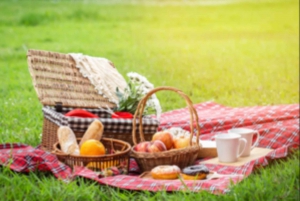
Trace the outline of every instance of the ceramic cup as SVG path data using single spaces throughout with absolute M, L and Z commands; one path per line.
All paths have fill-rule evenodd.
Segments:
M 241 135 L 232 133 L 222 133 L 218 134 L 214 137 L 216 141 L 217 152 L 219 161 L 225 163 L 231 163 L 236 162 L 238 158 L 242 155 L 245 150 L 245 144 L 247 144 L 247 140 L 241 137 Z M 241 147 L 242 144 L 244 148 L 240 151 L 239 150 L 240 146 Z
M 252 149 L 256 146 L 257 146 L 260 136 L 259 132 L 255 130 L 244 128 L 236 128 L 228 130 L 228 133 L 237 134 L 241 135 L 241 137 L 247 140 L 247 144 L 245 146 L 245 150 L 243 154 L 240 156 L 245 157 L 250 156 L 250 153 Z M 252 144 L 254 134 L 255 135 L 257 135 L 257 137 L 254 143 Z M 243 146 L 241 146 L 240 149 L 243 149 Z

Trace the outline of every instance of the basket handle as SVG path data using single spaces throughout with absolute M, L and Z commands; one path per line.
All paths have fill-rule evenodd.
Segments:
M 139 126 L 139 130 L 140 138 L 141 142 L 145 141 L 143 130 L 142 119 L 142 115 L 147 101 L 150 96 L 159 91 L 165 90 L 170 91 L 176 92 L 178 94 L 183 98 L 184 98 L 189 110 L 190 114 L 190 128 L 191 132 L 189 145 L 191 146 L 192 145 L 192 141 L 194 129 L 193 123 L 195 120 L 196 124 L 196 128 L 197 130 L 196 141 L 199 146 L 199 142 L 200 128 L 198 122 L 198 115 L 194 107 L 192 102 L 189 97 L 180 90 L 176 88 L 172 87 L 164 86 L 162 87 L 158 87 L 153 89 L 146 94 L 140 101 L 137 107 L 137 109 L 134 115 L 133 120 L 133 126 L 132 130 L 133 140 L 134 145 L 138 144 L 136 136 L 136 126 L 137 118 L 138 116 Z

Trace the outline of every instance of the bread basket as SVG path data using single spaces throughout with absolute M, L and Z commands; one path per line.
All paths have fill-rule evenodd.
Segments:
M 98 156 L 85 156 L 66 154 L 60 150 L 60 146 L 58 141 L 53 145 L 53 149 L 52 153 L 53 153 L 57 156 L 58 160 L 73 168 L 76 166 L 85 166 L 91 169 L 96 171 L 103 170 L 109 168 L 113 166 L 118 167 L 122 166 L 124 168 L 128 171 L 131 146 L 129 143 L 120 140 L 108 138 L 102 138 L 101 141 L 105 148 L 107 154 Z M 78 144 L 82 138 L 77 138 Z
M 189 146 L 185 148 L 179 149 L 173 149 L 166 151 L 153 153 L 143 152 L 138 152 L 133 149 L 133 146 L 131 150 L 131 155 L 136 161 L 138 165 L 142 172 L 149 171 L 153 168 L 159 165 L 176 165 L 181 168 L 194 164 L 195 161 L 201 148 L 201 144 L 199 142 L 200 128 L 198 124 L 198 116 L 196 111 L 191 101 L 188 96 L 178 89 L 171 87 L 164 86 L 166 87 L 157 87 L 152 90 L 140 101 L 137 109 L 134 116 L 132 133 L 134 146 L 141 142 L 146 141 L 144 135 L 143 131 L 142 116 L 146 103 L 149 97 L 153 94 L 160 91 L 171 91 L 176 93 L 184 98 L 190 113 L 190 127 L 191 131 L 194 131 L 194 121 L 196 128 L 196 144 L 192 144 L 193 132 L 191 132 L 190 141 Z M 139 125 L 139 138 L 137 138 L 136 125 L 138 121 Z

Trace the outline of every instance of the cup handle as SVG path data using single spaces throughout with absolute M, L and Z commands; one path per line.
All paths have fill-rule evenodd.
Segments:
M 239 138 L 239 148 L 241 145 L 241 143 L 244 143 L 244 148 L 241 152 L 241 153 L 238 154 L 237 157 L 240 157 L 244 152 L 246 148 L 247 140 L 243 138 Z
M 257 130 L 255 133 L 257 136 L 255 143 L 251 146 L 251 150 L 255 147 L 257 146 L 260 136 L 259 132 Z

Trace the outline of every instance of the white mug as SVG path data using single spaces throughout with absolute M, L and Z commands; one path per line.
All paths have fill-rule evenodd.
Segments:
M 240 156 L 245 157 L 246 157 L 250 155 L 251 150 L 256 146 L 257 146 L 260 136 L 259 132 L 258 131 L 246 128 L 234 128 L 229 130 L 228 129 L 228 133 L 233 133 L 241 135 L 241 137 L 247 140 L 247 144 L 246 144 L 244 153 Z M 257 135 L 256 141 L 255 141 L 252 146 L 253 135 L 257 134 L 255 135 Z M 240 149 L 244 148 L 241 145 Z
M 228 163 L 232 163 L 237 161 L 238 158 L 242 155 L 245 150 L 245 146 L 247 144 L 247 140 L 241 137 L 242 136 L 238 134 L 224 133 L 220 133 L 222 134 L 217 134 L 214 138 L 216 139 L 216 143 L 218 158 L 220 162 Z M 240 145 L 244 145 L 243 147 L 244 147 L 240 152 L 239 149 L 242 146 Z

